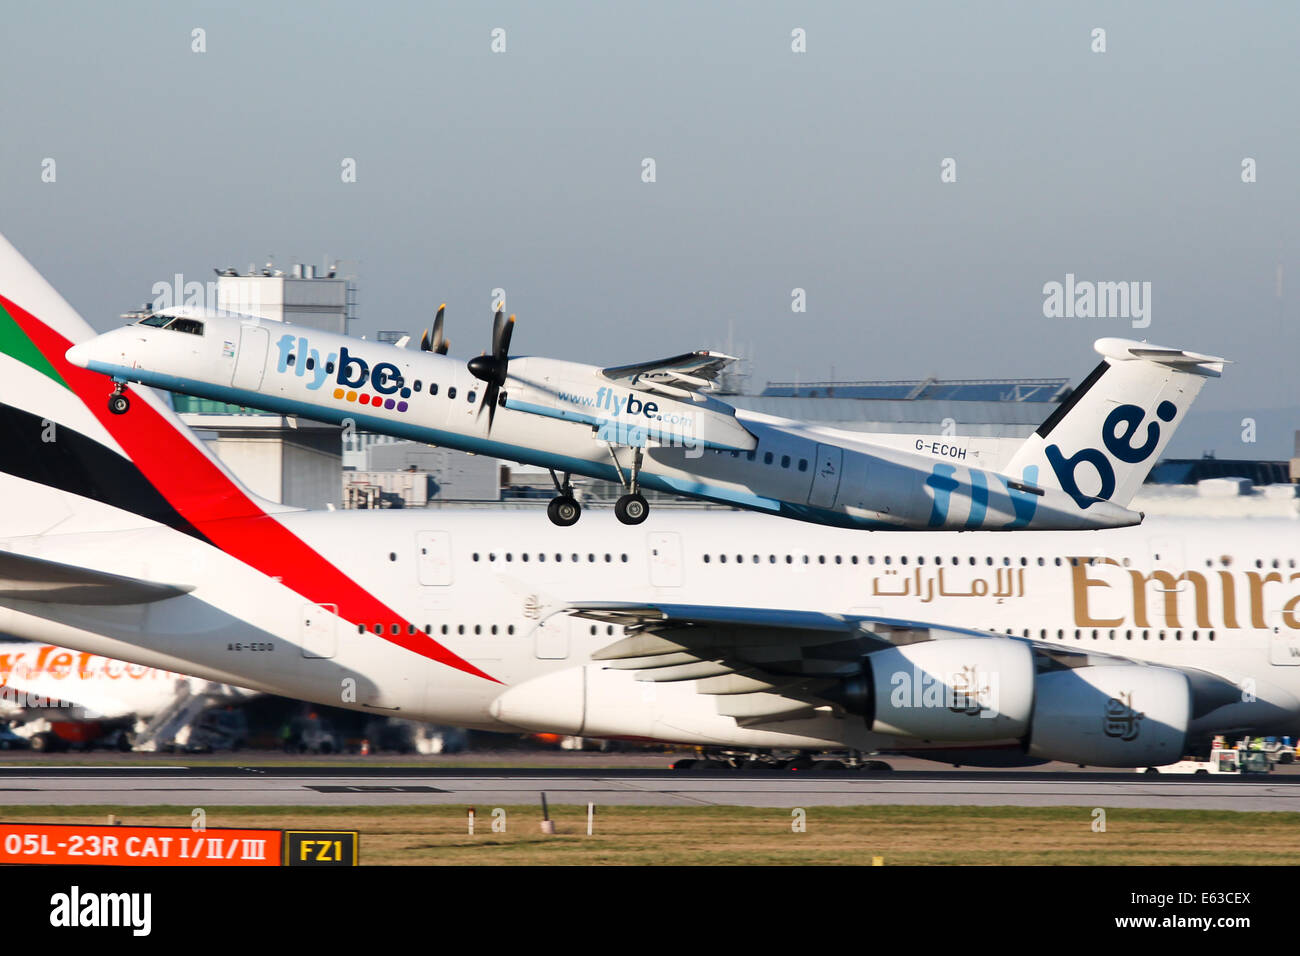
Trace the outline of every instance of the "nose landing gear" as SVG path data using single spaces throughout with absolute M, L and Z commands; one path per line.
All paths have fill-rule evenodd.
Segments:
M 130 399 L 124 394 L 127 383 L 121 382 L 117 382 L 108 400 L 108 406 L 111 413 L 117 415 L 125 414 L 130 409 Z

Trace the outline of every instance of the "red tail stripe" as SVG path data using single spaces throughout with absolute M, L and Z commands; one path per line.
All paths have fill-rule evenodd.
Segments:
M 117 416 L 108 411 L 105 376 L 74 366 L 65 359 L 72 342 L 1 295 L 6 310 L 68 383 L 70 387 L 171 505 L 221 550 L 274 578 L 309 601 L 337 604 L 339 617 L 356 624 L 399 624 L 402 634 L 383 634 L 386 640 L 420 655 L 475 676 L 497 681 L 421 632 L 409 634 L 411 623 L 377 599 L 263 510 L 223 473 L 201 449 L 179 432 L 145 401 L 136 401 L 127 415 Z

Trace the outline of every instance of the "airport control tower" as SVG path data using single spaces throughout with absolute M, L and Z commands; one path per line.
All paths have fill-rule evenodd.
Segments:
M 340 432 L 338 426 L 265 413 L 257 410 L 174 393 L 173 406 L 182 418 L 253 491 L 268 499 L 300 507 L 319 508 L 340 503 L 342 471 Z M 350 320 L 355 317 L 355 283 L 337 275 L 337 269 L 318 271 L 313 265 L 291 265 L 287 273 L 268 264 L 259 270 L 251 266 L 244 275 L 232 268 L 218 270 L 216 291 L 217 309 L 255 315 L 264 319 L 346 334 Z
M 355 317 L 355 283 L 337 276 L 337 268 L 332 268 L 322 275 L 313 265 L 294 264 L 287 274 L 268 265 L 241 275 L 234 268 L 218 271 L 217 294 L 217 309 L 255 315 L 265 319 L 280 321 L 346 335 L 349 321 Z

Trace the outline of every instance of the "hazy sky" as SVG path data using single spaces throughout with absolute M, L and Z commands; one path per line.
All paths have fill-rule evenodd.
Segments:
M 901 4 L 611 3 L 122 3 L 23 4 L 7 11 L 0 50 L 0 228 L 96 327 L 108 327 L 176 272 L 206 282 L 215 266 L 340 259 L 360 280 L 359 335 L 387 328 L 419 330 L 445 299 L 453 354 L 474 355 L 488 345 L 492 288 L 503 287 L 519 320 L 514 349 L 613 365 L 724 343 L 730 324 L 753 358 L 753 385 L 776 379 L 972 377 L 1086 374 L 1095 337 L 1125 335 L 1227 356 L 1238 363 L 1203 393 L 1197 442 L 1225 457 L 1289 457 L 1292 428 L 1299 428 L 1300 132 L 1294 95 L 1300 86 L 1300 5 L 1288 3 Z M 1043 286 L 1070 273 L 1080 280 L 1151 282 L 1151 326 L 1137 331 L 1123 318 L 1045 318 Z M 1259 444 L 1240 444 L 1241 415 L 1259 416 Z M 806 289 L 807 312 L 791 312 L 792 289 Z M 940 182 L 943 159 L 956 160 L 956 182 Z M 806 30 L 806 53 L 791 52 L 793 29 Z M 493 28 L 505 29 L 505 53 L 491 52 Z M 1243 159 L 1255 160 L 1257 182 L 1242 183 Z M 356 182 L 342 182 L 343 160 L 356 160 Z M 656 182 L 642 182 L 643 159 L 654 158 Z M 1092 52 L 1094 28 L 1105 29 L 1105 53 Z M 207 52 L 192 52 L 194 29 L 203 29 Z M 44 159 L 55 160 L 56 181 L 42 182 Z

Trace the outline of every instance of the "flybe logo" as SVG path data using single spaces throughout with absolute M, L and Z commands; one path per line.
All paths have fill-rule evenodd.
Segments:
M 615 418 L 624 413 L 634 417 L 643 415 L 650 419 L 656 418 L 659 411 L 657 403 L 653 401 L 644 401 L 634 394 L 619 397 L 612 388 L 600 387 L 594 399 L 589 396 L 560 391 L 558 395 L 561 400 L 569 403 L 610 412 Z
M 387 362 L 378 362 L 372 367 L 363 359 L 350 353 L 345 346 L 337 353 L 328 353 L 323 360 L 318 350 L 311 347 L 307 337 L 285 334 L 276 342 L 278 353 L 276 371 L 285 375 L 291 368 L 295 376 L 308 379 L 306 387 L 312 390 L 319 390 L 330 376 L 334 376 L 333 398 L 340 400 L 405 412 L 409 406 L 406 400 L 412 395 L 411 390 L 405 383 L 397 366 Z
M 1081 509 L 1086 509 L 1098 499 L 1109 500 L 1116 490 L 1116 473 L 1110 458 L 1100 449 L 1087 447 L 1067 458 L 1056 444 L 1047 446 L 1045 453 L 1062 489 L 1072 497 Z M 1144 433 L 1142 427 L 1147 414 L 1139 405 L 1123 404 L 1111 411 L 1102 425 L 1102 444 L 1113 459 L 1126 464 L 1137 464 L 1150 458 L 1160 443 L 1161 428 L 1157 422 L 1147 422 Z M 1092 466 L 1100 479 L 1100 488 L 1095 497 L 1084 494 L 1080 489 L 1076 477 L 1077 470 L 1082 463 Z M 1162 401 L 1156 409 L 1156 418 L 1165 423 L 1172 422 L 1177 413 L 1177 407 L 1171 401 Z M 1139 437 L 1140 443 L 1133 443 Z

